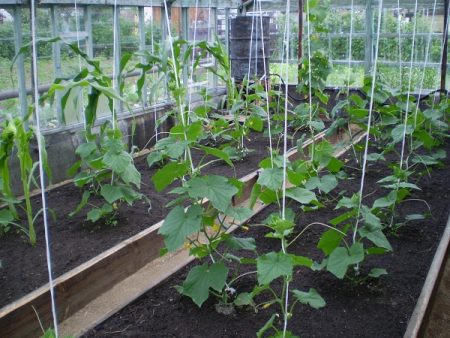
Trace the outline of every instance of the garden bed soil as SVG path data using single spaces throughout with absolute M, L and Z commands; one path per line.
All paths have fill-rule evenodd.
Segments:
M 151 200 L 151 211 L 148 204 L 138 200 L 131 208 L 123 204 L 120 210 L 116 226 L 102 224 L 100 220 L 94 226 L 85 220 L 87 209 L 72 217 L 67 216 L 76 208 L 81 199 L 82 191 L 70 183 L 51 190 L 46 195 L 48 208 L 52 209 L 56 216 L 56 220 L 50 219 L 50 239 L 54 277 L 58 277 L 126 239 L 138 233 L 165 218 L 169 210 L 164 206 L 174 197 L 166 193 L 170 187 L 162 193 L 156 192 L 150 179 L 158 168 L 149 169 L 146 160 L 146 155 L 135 159 L 135 164 L 142 176 L 142 183 L 141 192 Z M 48 283 L 47 264 L 45 252 L 44 232 L 42 218 L 39 217 L 36 224 L 37 240 L 35 247 L 30 246 L 25 238 L 12 233 L 0 238 L 0 260 L 2 264 L 0 271 L 0 308 L 14 301 L 40 287 Z M 233 168 L 222 162 L 216 162 L 202 171 L 230 177 L 240 178 L 254 171 L 262 159 L 268 156 L 268 138 L 261 133 L 251 133 L 245 144 L 251 151 L 244 160 L 235 162 Z M 33 208 L 35 212 L 42 207 L 40 194 L 32 199 Z M 193 156 L 194 161 L 199 161 L 202 155 L 194 151 Z
M 366 273 L 373 267 L 386 268 L 389 274 L 378 279 L 369 279 L 362 283 L 355 283 L 348 280 L 338 280 L 328 272 L 314 272 L 303 267 L 295 271 L 291 288 L 306 291 L 311 287 L 315 288 L 328 303 L 323 309 L 315 310 L 302 305 L 297 307 L 287 329 L 302 337 L 344 337 L 387 338 L 402 337 L 418 297 L 449 215 L 450 187 L 448 172 L 450 161 L 447 157 L 443 167 L 433 169 L 431 177 L 425 176 L 419 181 L 422 191 L 414 193 L 412 197 L 426 200 L 431 208 L 431 216 L 424 220 L 410 222 L 388 235 L 393 249 L 392 253 L 370 257 L 362 266 L 362 271 Z M 88 333 L 83 337 L 177 337 L 181 338 L 220 337 L 254 337 L 257 332 L 277 309 L 273 306 L 255 313 L 251 308 L 238 308 L 235 314 L 225 317 L 214 310 L 215 301 L 210 299 L 200 309 L 188 298 L 180 295 L 173 286 L 182 284 L 189 270 L 196 263 L 192 263 Z M 322 228 L 310 228 L 298 242 L 290 248 L 292 253 L 308 256 L 319 262 L 323 255 L 316 247 Z M 383 193 L 374 183 L 386 174 L 386 165 L 374 164 L 367 168 L 364 202 L 369 205 Z M 326 222 L 338 215 L 331 205 L 313 213 L 304 213 L 296 209 L 299 218 L 297 224 L 299 229 L 312 222 Z M 236 233 L 238 236 L 255 237 L 260 254 L 278 248 L 278 241 L 267 238 L 261 227 L 251 227 L 249 232 Z M 426 204 L 416 201 L 402 203 L 398 208 L 398 217 L 402 220 L 407 214 L 427 213 Z M 360 171 L 349 170 L 349 178 L 341 182 L 340 188 L 354 193 L 359 187 Z M 237 287 L 239 292 L 250 291 L 255 282 L 254 276 L 243 277 Z M 274 206 L 270 206 L 248 223 L 261 223 L 266 217 L 277 210 Z M 450 151 L 450 141 L 445 146 Z

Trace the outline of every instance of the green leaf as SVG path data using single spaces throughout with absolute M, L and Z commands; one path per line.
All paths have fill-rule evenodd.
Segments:
M 222 150 L 215 148 L 208 147 L 204 146 L 200 146 L 201 149 L 207 154 L 212 155 L 223 160 L 224 161 L 230 166 L 233 166 L 233 163 L 232 163 L 228 154 Z
M 203 211 L 201 207 L 197 205 L 192 205 L 186 212 L 182 206 L 177 206 L 169 212 L 158 232 L 160 234 L 164 237 L 165 244 L 169 251 L 175 251 L 182 245 L 188 236 L 200 230 L 202 222 L 202 213 Z
M 90 210 L 87 214 L 87 220 L 92 222 L 94 223 L 96 222 L 104 216 L 112 212 L 113 210 L 110 204 L 105 204 L 101 207 L 103 208 L 94 208 Z
M 348 251 L 346 247 L 336 247 L 330 255 L 327 264 L 327 270 L 336 276 L 337 278 L 342 279 L 345 275 L 350 264 L 351 265 L 356 264 L 364 260 L 364 249 L 362 243 L 354 243 Z
M 97 149 L 97 145 L 93 142 L 86 142 L 88 143 L 84 143 L 78 146 L 75 152 L 78 155 L 82 158 L 86 158 L 90 155 Z
M 325 306 L 326 304 L 325 300 L 324 300 L 314 288 L 310 288 L 308 292 L 303 292 L 298 290 L 294 290 L 292 291 L 295 297 L 300 303 L 309 305 L 310 306 L 315 309 L 319 309 Z
M 317 200 L 315 193 L 309 190 L 303 188 L 295 187 L 286 190 L 286 196 L 302 204 L 308 204 L 312 202 Z
M 0 209 L 0 224 L 5 225 L 6 225 L 14 221 L 14 216 L 12 212 L 10 210 L 6 209 L 2 209 L 1 211 Z
M 187 182 L 188 189 L 188 193 L 191 198 L 207 198 L 216 209 L 220 211 L 225 212 L 228 208 L 230 206 L 232 197 L 238 192 L 237 188 L 229 182 L 227 178 L 215 175 L 207 175 L 209 176 L 195 177 Z
M 155 145 L 155 149 L 158 150 L 164 150 L 169 157 L 173 159 L 177 159 L 183 155 L 185 151 L 186 147 L 189 142 L 187 141 L 182 141 L 178 140 L 174 137 L 170 136 L 162 139 L 158 141 Z
M 337 231 L 332 229 L 329 229 L 322 234 L 318 243 L 317 248 L 321 249 L 325 254 L 326 255 L 330 255 L 333 251 L 335 249 L 339 246 L 344 236 L 344 235 Z
M 253 210 L 245 207 L 235 207 L 229 206 L 225 212 L 225 216 L 226 215 L 230 217 L 239 222 L 243 222 L 247 220 L 252 217 L 254 213 Z
M 346 197 L 345 196 L 341 198 L 337 204 L 335 208 L 335 209 L 339 209 L 343 207 L 346 208 L 351 209 L 358 208 L 359 195 L 355 194 L 350 198 Z
M 312 177 L 306 182 L 305 187 L 306 188 L 311 190 L 317 188 L 322 191 L 326 193 L 328 193 L 336 187 L 338 183 L 336 177 L 333 175 L 325 175 L 321 177 L 316 176 Z
M 308 257 L 291 254 L 290 255 L 291 259 L 294 266 L 304 266 L 310 268 L 312 267 L 313 263 L 312 259 L 308 258 Z
M 261 256 L 257 260 L 257 269 L 258 281 L 259 285 L 264 285 L 269 284 L 275 279 L 281 276 L 288 276 L 292 275 L 293 265 L 292 258 L 288 255 L 281 252 L 278 253 L 272 252 Z
M 388 273 L 386 269 L 382 268 L 374 268 L 370 271 L 368 276 L 374 278 L 378 278 L 383 275 L 387 275 Z
M 157 191 L 160 192 L 173 182 L 177 178 L 181 177 L 187 173 L 188 169 L 188 165 L 184 162 L 180 163 L 176 162 L 170 162 L 162 168 L 157 171 L 151 179 L 154 184 Z
M 231 249 L 236 250 L 245 250 L 254 251 L 256 250 L 256 246 L 255 239 L 251 238 L 242 238 L 231 236 L 225 240 L 225 244 Z
M 363 205 L 360 210 L 362 216 L 364 220 L 366 225 L 367 225 L 373 230 L 377 229 L 381 229 L 382 225 L 381 224 L 381 220 L 377 216 L 373 214 L 369 208 L 367 206 Z
M 138 188 L 140 188 L 141 182 L 141 175 L 132 162 L 131 162 L 125 169 L 121 175 L 121 177 L 126 184 L 133 184 Z
M 247 123 L 248 127 L 256 131 L 261 132 L 263 129 L 263 121 L 261 118 L 261 117 L 253 115 L 254 116 L 252 116 L 246 120 L 246 125 Z
M 200 266 L 197 266 L 191 269 L 186 279 L 183 283 L 181 290 L 182 294 L 188 296 L 200 307 L 207 299 L 209 295 L 209 289 L 212 288 L 220 293 L 225 285 L 228 272 L 228 268 L 221 262 L 218 263 L 215 263 L 210 266 L 206 263 Z
M 265 332 L 273 327 L 275 319 L 277 318 L 277 314 L 273 314 L 271 317 L 257 333 L 256 332 L 257 338 L 262 338 Z
M 119 153 L 118 154 L 114 152 L 108 152 L 104 155 L 103 159 L 103 163 L 107 166 L 113 171 L 120 174 L 124 171 L 132 160 L 131 155 L 124 151 L 123 151 Z
M 91 193 L 88 191 L 84 191 L 82 197 L 82 198 L 80 202 L 74 211 L 72 211 L 69 215 L 69 217 L 71 217 L 75 215 L 77 213 L 82 210 L 87 203 L 90 197 Z
M 259 184 L 268 188 L 275 191 L 281 188 L 281 187 L 283 180 L 283 173 L 282 169 L 278 168 L 267 168 L 269 169 L 264 169 L 260 174 L 257 181 Z
M 340 171 L 344 164 L 343 162 L 338 159 L 334 157 L 333 156 L 327 166 L 327 169 L 332 173 L 336 173 Z
M 388 240 L 380 228 L 373 231 L 367 227 L 363 227 L 359 229 L 359 233 L 362 238 L 366 238 L 369 240 L 378 247 L 384 248 L 385 249 L 389 251 L 393 250 Z
M 147 157 L 147 163 L 149 167 L 152 167 L 154 164 L 163 160 L 163 153 L 159 151 L 152 151 Z
M 243 306 L 252 305 L 254 304 L 252 295 L 251 294 L 247 292 L 243 292 L 238 295 L 234 301 L 234 304 L 237 306 Z
M 102 186 L 101 190 L 101 194 L 106 201 L 111 204 L 118 200 L 123 198 L 123 194 L 121 188 L 117 186 L 109 185 L 111 184 L 106 184 Z
M 394 191 L 391 191 L 387 196 L 379 198 L 376 200 L 375 201 L 372 208 L 385 208 L 394 205 L 397 199 L 397 193 L 394 189 Z

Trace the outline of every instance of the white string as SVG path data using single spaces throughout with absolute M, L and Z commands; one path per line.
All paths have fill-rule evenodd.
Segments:
M 79 17 L 77 4 L 77 0 L 75 0 L 74 4 L 75 12 L 76 36 L 78 49 L 81 50 L 79 32 Z M 81 104 L 81 111 L 83 122 L 84 128 L 86 128 L 86 121 L 84 107 L 84 94 L 82 89 L 81 92 L 80 98 Z M 83 70 L 82 69 L 82 64 L 81 57 L 79 54 L 78 57 L 79 71 Z M 85 12 L 84 15 L 86 15 Z
M 251 70 L 252 59 L 252 55 L 253 49 L 252 51 L 253 44 L 253 40 L 254 26 L 255 16 L 252 15 L 252 21 L 250 38 L 249 53 L 248 71 L 247 78 L 247 96 L 249 87 Z M 257 55 L 255 55 L 255 60 L 257 59 Z M 256 48 L 256 52 L 257 54 L 257 50 Z M 256 66 L 255 69 L 256 71 Z
M 442 61 L 443 60 L 444 52 L 444 46 L 445 42 L 444 39 L 446 35 L 446 31 L 447 33 L 449 29 L 449 20 L 447 20 L 447 24 L 445 28 L 444 26 L 445 31 L 444 29 L 443 36 L 441 46 L 440 60 Z M 435 100 L 432 100 L 432 109 L 434 109 L 435 104 Z M 450 15 L 450 5 L 447 14 L 448 15 Z M 448 41 L 448 37 L 447 35 L 447 39 Z
M 151 51 L 154 56 L 155 51 L 154 46 L 154 13 L 153 0 L 150 0 L 150 5 L 152 9 L 151 13 L 152 13 L 151 37 Z M 157 143 L 159 136 L 159 132 L 157 122 L 158 119 L 156 106 L 156 102 L 154 102 L 153 103 L 153 107 L 154 107 L 153 111 L 154 115 L 154 125 L 155 139 Z M 153 68 L 152 73 L 153 78 L 155 79 L 156 77 L 156 72 L 155 68 Z M 153 95 L 153 97 L 156 101 L 156 95 Z
M 432 33 L 435 21 L 435 19 L 437 0 L 435 0 L 434 3 L 433 8 L 432 19 L 430 24 L 430 28 L 428 38 L 426 49 L 422 75 L 421 79 L 419 92 L 414 115 L 414 129 L 416 126 L 417 122 L 417 118 L 420 102 L 421 95 L 422 95 L 425 77 L 426 68 L 429 60 L 429 54 L 431 42 Z
M 415 1 L 414 16 L 413 33 L 410 60 L 410 65 L 409 74 L 406 103 L 406 107 L 404 119 L 404 123 L 402 143 L 401 149 L 400 164 L 400 170 L 403 166 L 403 160 L 405 148 L 406 139 L 407 123 L 409 115 L 410 98 L 412 87 L 411 89 L 412 81 L 412 72 L 414 57 L 415 42 L 416 34 L 417 16 L 418 0 Z
M 174 71 L 177 88 L 181 88 L 180 80 L 178 75 L 178 71 L 176 63 L 175 54 L 173 46 L 173 39 L 170 28 L 170 22 L 168 12 L 167 0 L 164 0 L 165 17 L 168 34 L 170 46 L 172 62 L 173 62 Z M 181 117 L 182 126 L 186 126 L 187 121 L 186 123 L 183 104 L 178 98 L 178 107 Z M 191 148 L 187 147 L 185 154 L 190 160 L 191 171 L 195 170 L 190 153 L 190 149 Z M 184 138 L 187 140 L 186 132 L 183 127 Z
M 311 134 L 312 145 L 311 150 L 311 158 L 313 159 L 315 154 L 314 137 L 314 129 L 312 123 L 313 118 L 312 105 L 312 77 L 311 54 L 311 30 L 309 16 L 310 14 L 309 1 L 307 0 L 306 3 L 307 31 L 308 41 L 307 48 L 308 46 L 308 82 L 309 88 L 308 86 L 309 114 L 309 126 Z
M 397 18 L 398 26 L 397 24 L 398 38 L 398 51 L 399 57 L 398 55 L 399 63 L 399 73 L 400 85 L 400 89 L 401 91 L 403 86 L 402 75 L 403 70 L 402 67 L 402 56 L 401 37 L 401 24 L 400 5 L 400 0 L 397 0 Z
M 118 77 L 116 63 L 116 58 L 118 57 L 117 52 L 118 54 L 117 37 L 116 27 L 117 23 L 117 0 L 114 0 L 113 15 L 113 89 L 118 91 Z M 112 124 L 112 128 L 115 129 L 116 127 L 116 101 L 118 100 L 114 99 L 113 100 Z
M 364 151 L 362 172 L 360 184 L 359 198 L 357 218 L 353 235 L 352 239 L 354 244 L 356 241 L 356 237 L 358 229 L 359 219 L 362 203 L 362 199 L 364 188 L 366 170 L 368 150 L 372 117 L 373 112 L 375 87 L 378 59 L 379 46 L 381 25 L 382 9 L 383 5 L 383 0 L 380 0 L 379 5 L 378 13 L 377 34 L 376 44 L 375 49 L 374 62 L 372 70 L 372 79 L 368 118 Z
M 272 141 L 271 126 L 269 100 L 269 83 L 270 77 L 267 71 L 266 57 L 265 48 L 265 42 L 263 22 L 263 14 L 262 9 L 261 0 L 258 0 L 257 5 L 259 5 L 260 27 L 262 43 L 262 51 L 263 63 L 264 79 L 265 83 L 264 87 L 266 96 L 266 106 L 267 120 L 267 124 L 269 139 L 269 149 L 272 169 L 273 167 L 273 146 Z
M 196 38 L 197 30 L 198 10 L 198 0 L 196 0 L 195 5 L 194 25 L 193 40 L 192 57 L 189 78 L 187 87 L 188 89 L 188 112 L 192 111 L 191 110 L 192 96 L 192 92 L 189 85 L 194 82 L 193 81 L 194 73 L 195 53 Z M 209 21 L 208 24 L 209 26 Z
M 286 6 L 286 16 L 284 34 L 284 43 L 286 50 L 286 56 L 285 79 L 285 91 L 284 114 L 284 123 L 283 146 L 283 173 L 282 196 L 282 219 L 285 219 L 286 209 L 286 195 L 287 173 L 287 154 L 288 150 L 287 148 L 288 120 L 288 99 L 289 67 L 290 30 L 290 1 L 288 0 Z
M 350 90 L 350 82 L 352 66 L 352 53 L 353 33 L 353 26 L 354 14 L 353 16 L 354 8 L 354 2 L 355 1 L 351 0 L 350 25 L 349 46 L 348 57 L 349 59 L 348 64 L 348 68 L 347 73 L 348 71 L 347 78 L 347 96 L 349 96 Z
M 42 151 L 43 147 L 42 140 L 42 136 L 40 128 L 40 112 L 38 84 L 37 58 L 36 33 L 35 0 L 31 0 L 31 26 L 32 48 L 33 80 L 34 100 L 36 124 L 36 134 L 38 145 L 39 168 L 41 192 L 42 208 L 42 213 L 44 225 L 46 252 L 47 266 L 51 300 L 51 308 L 53 319 L 54 330 L 56 338 L 58 338 L 58 325 L 55 295 L 55 289 L 52 268 L 52 259 L 50 249 L 50 237 L 47 213 L 47 203 L 45 195 L 45 176 L 43 166 L 43 160 Z
M 287 150 L 288 116 L 288 98 L 289 68 L 289 61 L 290 39 L 290 0 L 287 0 L 286 5 L 286 18 L 285 35 L 286 53 L 285 84 L 285 96 L 284 119 L 284 127 L 283 150 L 283 172 L 282 195 L 282 219 L 285 220 L 286 214 L 286 196 L 287 174 Z M 284 314 L 283 337 L 284 338 L 286 337 L 287 327 L 289 315 L 288 307 L 289 303 L 289 280 L 286 280 L 285 298 L 284 307 Z M 283 239 L 282 244 L 282 250 L 286 255 L 286 250 Z M 302 10 L 299 8 L 300 12 Z

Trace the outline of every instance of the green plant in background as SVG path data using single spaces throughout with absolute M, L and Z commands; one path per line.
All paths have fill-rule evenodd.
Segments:
M 101 196 L 104 200 L 102 205 L 91 204 L 87 217 L 88 221 L 95 222 L 101 219 L 106 219 L 108 223 L 115 224 L 116 215 L 121 203 L 125 202 L 130 206 L 138 200 L 145 199 L 149 202 L 144 195 L 138 192 L 141 182 L 141 175 L 134 166 L 133 157 L 126 150 L 122 140 L 123 136 L 119 129 L 111 129 L 106 122 L 101 128 L 100 133 L 87 136 L 87 142 L 82 144 L 76 149 L 76 154 L 81 158 L 69 170 L 70 176 L 79 171 L 79 172 L 74 178 L 74 184 L 79 187 L 85 190 L 81 201 L 75 211 L 70 214 L 72 216 L 84 208 L 89 202 L 90 196 Z
M 33 127 L 26 127 L 31 115 L 31 110 L 29 115 L 23 118 L 10 116 L 1 124 L 0 155 L 1 185 L 2 200 L 8 204 L 8 209 L 4 209 L 0 211 L 0 234 L 8 231 L 10 225 L 15 225 L 28 236 L 31 245 L 35 245 L 36 241 L 35 221 L 42 210 L 40 210 L 34 215 L 31 203 L 31 189 L 40 187 L 35 178 L 39 162 L 32 159 L 30 145 L 35 135 Z M 10 181 L 10 172 L 9 167 L 13 154 L 17 157 L 19 164 L 23 195 L 25 206 L 22 206 L 13 194 Z M 19 215 L 14 205 L 18 205 L 25 212 L 27 220 L 28 228 L 24 227 L 18 223 Z M 44 147 L 42 150 L 43 166 L 46 173 L 50 178 L 51 174 L 47 161 L 47 155 Z
M 80 102 L 85 102 L 85 107 L 82 107 L 85 119 L 85 133 L 86 142 L 77 147 L 76 154 L 81 158 L 69 170 L 69 175 L 75 175 L 74 184 L 84 190 L 81 202 L 71 215 L 75 214 L 82 210 L 86 205 L 90 206 L 87 216 L 87 220 L 93 222 L 104 219 L 111 224 L 116 224 L 116 215 L 120 206 L 124 202 L 131 206 L 135 201 L 142 199 L 148 200 L 144 195 L 138 192 L 141 182 L 141 176 L 135 167 L 132 155 L 126 149 L 121 131 L 117 126 L 116 115 L 113 101 L 126 103 L 113 87 L 112 80 L 102 70 L 98 61 L 92 60 L 74 44 L 68 44 L 69 48 L 86 62 L 87 66 L 82 68 L 80 72 L 71 79 L 56 79 L 48 91 L 39 99 L 42 103 L 46 101 L 53 101 L 57 92 L 62 91 L 61 105 L 64 110 L 72 91 L 81 91 L 80 96 L 87 90 L 87 99 Z M 99 132 L 95 132 L 98 104 L 101 97 L 106 97 L 112 116 L 112 126 L 107 122 L 102 125 Z M 124 87 L 123 74 L 132 54 L 125 54 L 120 61 L 117 82 L 119 92 L 122 92 Z M 92 195 L 103 200 L 102 205 L 88 203 Z M 81 97 L 77 95 L 77 101 Z

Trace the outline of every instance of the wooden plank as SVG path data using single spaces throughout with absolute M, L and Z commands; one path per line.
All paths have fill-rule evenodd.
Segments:
M 422 337 L 424 336 L 423 332 L 426 325 L 431 302 L 434 294 L 439 283 L 440 274 L 448 253 L 450 244 L 450 215 L 443 235 L 441 239 L 430 268 L 422 290 L 415 307 L 412 315 L 408 323 L 407 329 L 403 338 L 411 338 Z
M 55 280 L 59 321 L 67 334 L 79 334 L 103 320 L 108 316 L 138 297 L 152 286 L 166 278 L 169 274 L 153 271 L 153 262 L 158 263 L 160 249 L 164 247 L 163 238 L 156 233 L 164 221 L 161 221 L 138 234 L 124 241 L 60 277 Z M 46 285 L 0 310 L 0 337 L 38 337 L 42 333 L 36 316 L 36 311 L 45 327 L 50 327 L 51 321 L 49 286 Z M 244 183 L 243 195 L 233 201 L 236 205 L 248 203 L 251 191 L 258 177 L 258 170 L 241 179 Z M 170 272 L 175 271 L 190 262 L 191 258 L 185 253 L 175 255 L 173 261 L 165 261 L 165 268 Z M 343 134 L 332 141 L 339 143 L 349 139 L 348 135 Z M 288 154 L 291 161 L 299 156 L 295 149 Z M 316 135 L 314 143 L 324 138 L 326 132 Z M 256 213 L 266 206 L 259 203 L 255 206 Z M 305 150 L 313 141 L 309 140 L 304 145 Z M 102 304 L 110 298 L 111 304 L 107 306 Z M 126 284 L 130 288 L 130 292 L 125 292 Z M 151 274 L 154 282 L 148 282 Z M 143 277 L 146 282 L 139 282 Z

